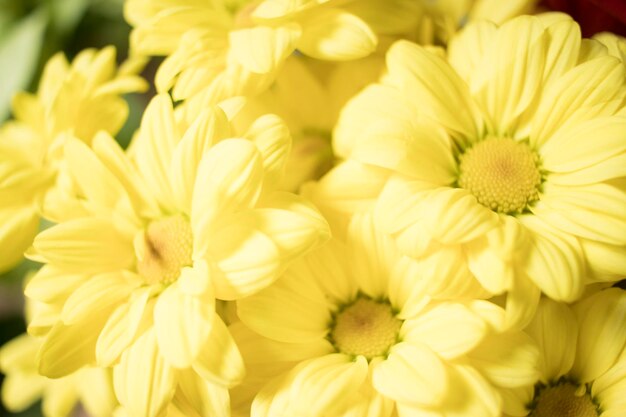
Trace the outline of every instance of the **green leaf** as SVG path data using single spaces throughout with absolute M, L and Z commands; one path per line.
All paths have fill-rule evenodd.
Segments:
M 27 89 L 36 71 L 48 18 L 47 14 L 43 9 L 39 9 L 28 16 L 15 23 L 8 33 L 0 41 L 0 86 L 0 122 L 8 117 L 10 110 L 10 102 L 16 91 Z

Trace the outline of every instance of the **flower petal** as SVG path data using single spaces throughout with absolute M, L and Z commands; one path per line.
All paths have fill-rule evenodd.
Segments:
M 154 310 L 154 329 L 160 352 L 170 365 L 177 368 L 185 368 L 190 366 L 195 360 L 206 342 L 211 329 L 214 313 L 214 300 L 211 294 L 203 294 L 198 296 L 186 294 L 181 291 L 178 283 L 174 283 L 158 296 Z
M 278 70 L 286 58 L 294 51 L 297 40 L 299 36 L 299 28 L 293 24 L 279 27 L 259 26 L 229 31 L 230 50 L 235 60 L 246 69 L 252 72 L 262 74 L 272 73 Z
M 157 417 L 163 414 L 175 393 L 176 384 L 174 371 L 160 355 L 154 331 L 150 329 L 143 334 L 122 356 L 120 363 L 113 368 L 115 393 L 118 399 L 129 415 L 134 416 Z

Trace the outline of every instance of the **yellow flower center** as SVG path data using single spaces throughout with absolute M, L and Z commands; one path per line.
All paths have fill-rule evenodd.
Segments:
M 379 302 L 366 298 L 359 298 L 336 315 L 334 326 L 330 335 L 330 339 L 338 350 L 343 353 L 356 356 L 361 355 L 369 359 L 379 356 L 385 356 L 390 348 L 397 342 L 398 336 L 402 321 L 396 318 L 390 305 L 385 302 Z
M 140 275 L 150 284 L 171 282 L 177 279 L 183 267 L 192 265 L 192 232 L 189 223 L 183 215 L 176 215 L 151 222 L 146 229 L 135 240 L 135 248 L 138 261 L 137 268 Z
M 547 387 L 541 390 L 537 399 L 535 407 L 529 417 L 598 417 L 598 413 L 596 405 L 592 402 L 591 397 L 583 391 L 582 393 L 575 385 L 568 383 L 559 383 L 559 384 Z
M 460 175 L 458 181 L 460 187 L 468 190 L 477 198 L 480 203 L 494 211 L 507 214 L 520 213 L 532 203 L 539 199 L 539 188 L 542 180 L 539 166 L 539 156 L 531 150 L 527 144 L 508 138 L 499 138 L 491 137 L 478 143 L 461 155 L 460 160 Z

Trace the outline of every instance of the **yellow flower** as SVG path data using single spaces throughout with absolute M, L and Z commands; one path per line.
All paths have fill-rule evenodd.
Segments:
M 606 417 L 623 415 L 626 403 L 623 395 L 626 389 L 626 328 L 624 321 L 626 314 L 626 292 L 618 288 L 611 288 L 599 292 L 571 306 L 555 302 L 545 298 L 541 300 L 535 317 L 526 330 L 539 343 L 541 355 L 539 365 L 541 377 L 536 387 L 516 391 L 514 395 L 519 399 L 519 406 L 509 415 L 520 416 L 529 415 L 533 417 Z
M 507 307 L 511 324 L 530 320 L 541 291 L 553 299 L 572 302 L 582 295 L 587 270 L 594 281 L 615 281 L 626 273 L 626 185 L 623 180 L 626 141 L 624 65 L 594 41 L 581 42 L 579 27 L 570 18 L 559 14 L 516 18 L 499 27 L 488 22 L 470 25 L 451 43 L 446 60 L 404 40 L 393 45 L 387 56 L 388 74 L 381 83 L 367 88 L 347 105 L 335 131 L 335 150 L 349 161 L 328 174 L 316 189 L 316 198 L 341 211 L 370 209 L 378 197 L 375 212 L 379 226 L 393 237 L 404 254 L 419 258 L 447 249 L 448 262 L 466 265 L 486 289 L 495 295 L 508 292 Z
M 56 173 L 62 158 L 62 149 L 67 137 L 71 135 L 89 144 L 95 134 L 101 129 L 115 135 L 127 119 L 128 107 L 121 94 L 145 90 L 147 86 L 146 82 L 135 74 L 142 65 L 142 61 L 129 61 L 117 70 L 114 48 L 110 47 L 98 51 L 90 49 L 81 52 L 70 65 L 62 54 L 57 54 L 46 64 L 37 94 L 19 93 L 14 97 L 13 108 L 15 119 L 5 124 L 0 130 L 0 225 L 0 244 L 3 249 L 3 255 L 0 259 L 0 272 L 9 269 L 21 260 L 24 250 L 31 244 L 39 224 L 39 211 L 45 194 L 54 184 Z
M 328 238 L 328 225 L 315 209 L 295 195 L 275 191 L 290 147 L 289 132 L 279 118 L 269 115 L 257 119 L 243 135 L 234 131 L 225 113 L 218 107 L 208 109 L 186 130 L 179 129 L 169 95 L 156 96 L 146 110 L 130 159 L 107 133 L 95 136 L 92 150 L 78 141 L 68 141 L 64 151 L 69 174 L 77 189 L 76 204 L 83 211 L 38 235 L 29 253 L 31 259 L 46 263 L 24 290 L 28 297 L 60 307 L 57 321 L 52 323 L 39 354 L 40 372 L 49 377 L 61 377 L 94 360 L 101 366 L 114 366 L 114 384 L 118 399 L 131 416 L 156 417 L 166 409 L 171 400 L 191 402 L 190 408 L 228 406 L 228 387 L 237 383 L 243 375 L 243 363 L 223 321 L 215 312 L 215 299 L 230 300 L 250 295 L 273 282 L 289 262 Z
M 3 404 L 12 412 L 20 412 L 29 407 L 41 398 L 42 402 L 42 410 L 44 417 L 66 417 L 71 415 L 77 403 L 81 404 L 92 417 L 110 417 L 117 403 L 113 392 L 111 370 L 93 367 L 84 367 L 65 377 L 58 379 L 49 379 L 40 375 L 37 371 L 36 354 L 40 346 L 40 341 L 28 335 L 24 334 L 10 341 L 0 349 L 0 368 L 5 375 L 2 387 L 2 396 Z
M 277 114 L 286 122 L 293 138 L 293 147 L 286 166 L 286 172 L 280 185 L 281 189 L 296 192 L 304 182 L 318 179 L 334 165 L 335 160 L 331 145 L 331 134 L 341 109 L 350 98 L 367 85 L 377 80 L 382 73 L 384 66 L 384 58 L 374 54 L 366 58 L 345 62 L 330 62 L 318 61 L 302 56 L 294 55 L 285 61 L 284 67 L 273 84 L 268 90 L 257 97 L 250 99 L 234 120 L 236 124 L 246 123 L 262 114 L 270 113 Z
M 416 17 L 411 11 L 419 7 L 413 0 L 321 1 L 316 0 L 298 1 L 224 1 L 199 2 L 195 0 L 183 0 L 175 2 L 164 2 L 153 0 L 127 0 L 125 17 L 134 28 L 131 37 L 131 46 L 135 52 L 146 55 L 163 55 L 167 57 L 159 69 L 155 80 L 158 90 L 164 92 L 173 87 L 172 93 L 176 101 L 193 97 L 196 102 L 213 104 L 217 101 L 236 95 L 255 95 L 267 89 L 288 56 L 296 50 L 315 58 L 335 60 L 346 60 L 365 57 L 375 50 L 377 43 L 376 33 L 399 33 L 408 29 Z
M 498 416 L 508 400 L 500 396 L 502 390 L 532 386 L 537 378 L 536 363 L 538 352 L 531 339 L 521 331 L 503 331 L 504 312 L 493 304 L 478 300 L 440 302 L 432 301 L 425 294 L 424 287 L 436 284 L 437 277 L 426 268 L 400 256 L 389 239 L 377 233 L 369 215 L 352 219 L 347 242 L 333 241 L 292 265 L 277 283 L 255 295 L 238 301 L 238 312 L 241 322 L 233 324 L 231 328 L 248 366 L 248 381 L 234 394 L 235 398 L 256 395 L 252 404 L 251 417 L 300 416 L 312 417 L 325 416 L 341 417 L 358 415 L 391 416 L 395 408 L 399 417 L 419 415 L 440 416 Z

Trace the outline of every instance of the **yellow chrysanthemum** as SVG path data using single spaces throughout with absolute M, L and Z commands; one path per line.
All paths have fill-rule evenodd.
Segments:
M 135 74 L 141 65 L 141 61 L 130 61 L 116 70 L 115 48 L 109 47 L 99 51 L 89 49 L 80 53 L 70 65 L 62 54 L 55 55 L 47 64 L 44 70 L 37 94 L 19 93 L 14 97 L 13 110 L 15 118 L 0 128 L 0 245 L 3 249 L 3 254 L 0 258 L 0 271 L 9 269 L 22 259 L 23 252 L 31 244 L 39 225 L 39 211 L 45 194 L 53 186 L 62 155 L 63 146 L 69 135 L 90 144 L 95 133 L 103 130 L 115 135 L 127 119 L 128 107 L 121 94 L 145 90 L 147 86 L 146 82 Z
M 375 50 L 377 42 L 376 33 L 401 33 L 417 18 L 410 11 L 419 6 L 411 0 L 321 1 L 316 0 L 296 1 L 229 1 L 225 0 L 201 2 L 196 0 L 168 1 L 144 0 L 126 0 L 126 19 L 135 27 L 131 37 L 132 48 L 138 53 L 148 55 L 163 55 L 168 56 L 157 72 L 156 83 L 158 91 L 167 91 L 173 87 L 172 94 L 176 100 L 192 97 L 199 107 L 236 95 L 253 95 L 264 91 L 270 84 L 285 60 L 296 49 L 306 55 L 321 59 L 346 60 L 364 57 Z
M 180 131 L 169 96 L 160 95 L 149 104 L 133 147 L 132 161 L 106 133 L 95 136 L 92 150 L 77 140 L 64 146 L 69 175 L 75 184 L 76 198 L 67 218 L 37 236 L 28 256 L 45 264 L 26 286 L 27 296 L 58 308 L 58 318 L 48 330 L 40 325 L 31 330 L 47 334 L 39 355 L 40 372 L 49 377 L 61 377 L 94 360 L 101 366 L 114 366 L 114 384 L 118 399 L 131 416 L 158 417 L 172 400 L 198 410 L 219 410 L 221 416 L 228 405 L 228 388 L 243 377 L 243 365 L 224 323 L 215 312 L 215 299 L 232 300 L 254 293 L 274 281 L 290 261 L 328 238 L 328 226 L 316 210 L 295 195 L 274 191 L 289 151 L 290 136 L 282 121 L 272 114 L 257 119 L 245 133 L 237 135 L 221 108 L 207 109 L 188 130 Z
M 512 393 L 519 399 L 519 408 L 510 412 L 509 416 L 556 417 L 615 417 L 623 415 L 626 405 L 626 327 L 626 292 L 618 288 L 611 288 L 599 292 L 571 306 L 561 304 L 545 298 L 540 301 L 536 315 L 526 330 L 539 343 L 541 355 L 539 363 L 541 374 L 540 382 L 535 387 L 518 390 Z
M 384 67 L 384 59 L 376 54 L 363 59 L 339 63 L 318 61 L 295 55 L 285 61 L 284 67 L 269 90 L 248 101 L 235 119 L 235 124 L 246 123 L 263 114 L 272 113 L 279 115 L 287 123 L 293 139 L 293 147 L 286 166 L 286 172 L 280 185 L 281 189 L 296 192 L 304 182 L 318 179 L 334 165 L 335 160 L 331 145 L 331 134 L 341 109 L 350 98 L 367 85 L 378 80 Z
M 117 404 L 113 391 L 111 373 L 110 369 L 105 369 L 93 367 L 84 367 L 65 377 L 58 379 L 49 379 L 40 375 L 37 371 L 36 354 L 41 344 L 39 340 L 25 334 L 10 341 L 0 349 L 0 370 L 6 375 L 2 387 L 2 402 L 12 412 L 21 412 L 40 399 L 42 400 L 42 410 L 44 417 L 69 417 L 79 402 L 92 417 L 111 417 L 113 411 Z
M 541 290 L 555 300 L 574 301 L 582 294 L 587 269 L 591 280 L 611 282 L 626 274 L 626 190 L 625 177 L 626 125 L 626 74 L 623 64 L 595 41 L 581 41 L 578 25 L 564 15 L 552 14 L 539 17 L 518 17 L 499 27 L 486 22 L 469 25 L 449 46 L 448 61 L 410 42 L 396 42 L 387 55 L 388 74 L 382 83 L 368 87 L 346 107 L 335 131 L 336 151 L 350 160 L 322 179 L 315 196 L 326 205 L 345 211 L 370 208 L 379 196 L 376 211 L 379 226 L 394 238 L 404 254 L 419 258 L 447 249 L 448 262 L 467 265 L 484 287 L 494 294 L 508 293 L 507 306 L 512 324 L 530 319 Z
M 381 417 L 426 415 L 433 416 L 499 416 L 502 408 L 509 409 L 508 400 L 500 394 L 512 388 L 532 387 L 537 378 L 536 363 L 538 352 L 531 339 L 521 331 L 503 331 L 504 311 L 487 301 L 430 302 L 423 288 L 439 283 L 426 267 L 399 256 L 392 241 L 375 232 L 370 216 L 358 216 L 353 219 L 346 244 L 334 241 L 293 264 L 277 283 L 255 295 L 238 301 L 238 313 L 241 321 L 230 326 L 249 368 L 248 381 L 233 393 L 237 403 L 245 403 L 245 397 L 255 395 L 251 410 L 251 417 L 341 417 L 367 415 Z

